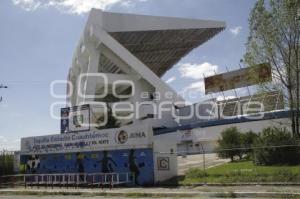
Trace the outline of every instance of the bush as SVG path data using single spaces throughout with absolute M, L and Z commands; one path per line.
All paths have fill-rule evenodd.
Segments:
M 222 158 L 230 158 L 232 162 L 234 159 L 234 157 L 238 156 L 240 160 L 241 159 L 242 159 L 243 154 L 242 145 L 242 135 L 235 126 L 230 128 L 228 128 L 221 132 L 221 139 L 218 140 L 218 145 L 219 145 L 217 149 L 218 156 Z
M 295 165 L 300 163 L 300 151 L 299 146 L 293 146 L 297 145 L 297 141 L 292 137 L 292 134 L 285 129 L 282 129 L 274 127 L 272 128 L 270 127 L 263 130 L 258 136 L 254 143 L 254 160 L 255 164 L 260 165 L 271 165 L 282 164 Z

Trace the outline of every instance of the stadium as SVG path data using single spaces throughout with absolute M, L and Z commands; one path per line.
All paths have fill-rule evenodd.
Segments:
M 40 183 L 46 180 L 51 176 L 56 176 L 54 182 L 61 183 L 62 181 L 73 182 L 103 184 L 115 181 L 120 184 L 139 185 L 153 185 L 177 176 L 178 170 L 177 156 L 207 152 L 213 152 L 217 144 L 218 139 L 222 130 L 234 125 L 243 131 L 251 130 L 257 133 L 266 127 L 288 123 L 289 112 L 285 110 L 282 93 L 273 92 L 219 100 L 214 98 L 190 105 L 186 105 L 185 100 L 164 82 L 161 77 L 185 56 L 193 50 L 222 32 L 225 28 L 225 22 L 219 21 L 191 19 L 125 14 L 106 12 L 96 9 L 92 9 L 74 54 L 68 77 L 67 100 L 68 106 L 61 109 L 61 134 L 21 138 L 20 167 L 25 173 L 34 175 L 32 183 Z M 250 72 L 246 67 L 241 69 L 211 76 L 205 78 L 205 91 L 207 95 L 217 92 L 254 85 L 259 82 L 248 78 Z M 261 81 L 271 81 L 270 67 L 265 63 L 254 67 Z M 255 103 L 250 102 L 259 102 L 260 106 Z

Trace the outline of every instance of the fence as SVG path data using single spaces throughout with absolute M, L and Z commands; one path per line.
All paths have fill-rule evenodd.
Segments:
M 52 187 L 56 186 L 69 188 L 68 187 L 101 187 L 110 186 L 108 187 L 112 188 L 116 185 L 127 185 L 133 183 L 135 178 L 134 174 L 129 172 L 123 173 L 75 173 L 53 174 L 32 174 L 16 175 L 4 176 L 0 177 L 0 187 L 10 186 L 14 187 L 15 186 L 20 186 L 31 187 L 35 186 L 39 187 L 41 186 L 50 187 L 54 188 Z

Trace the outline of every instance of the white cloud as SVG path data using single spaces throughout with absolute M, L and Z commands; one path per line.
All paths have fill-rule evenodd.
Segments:
M 144 2 L 147 0 L 12 0 L 13 4 L 19 6 L 23 9 L 27 11 L 31 11 L 35 10 L 39 8 L 45 8 L 52 7 L 57 9 L 63 12 L 74 14 L 81 14 L 89 12 L 92 8 L 96 8 L 100 9 L 105 10 L 112 6 L 113 5 L 120 3 L 121 6 L 123 6 L 127 7 L 131 5 L 135 2 Z
M 229 30 L 234 36 L 236 36 L 241 32 L 242 28 L 242 26 L 237 26 L 233 28 L 230 28 Z
M 199 81 L 192 83 L 183 89 L 186 90 L 190 90 L 197 91 L 203 93 L 205 92 L 205 86 L 203 78 L 201 81 Z
M 180 92 L 183 97 L 188 101 L 192 102 L 196 102 L 199 101 L 199 98 L 204 97 L 205 90 L 204 81 L 202 78 L 200 81 L 194 82 L 183 88 L 184 89 Z
M 195 101 L 199 99 L 200 97 L 204 97 L 205 95 L 205 90 L 204 77 L 213 75 L 217 72 L 219 67 L 216 65 L 212 64 L 208 62 L 205 62 L 200 64 L 192 63 L 183 63 L 179 64 L 179 69 L 178 69 L 182 77 L 193 79 L 195 79 L 198 81 L 193 82 L 187 86 L 183 88 L 181 92 L 183 97 L 188 100 Z
M 165 81 L 165 82 L 169 84 L 170 83 L 174 81 L 175 79 L 176 81 L 176 77 L 174 76 L 171 77 Z
M 15 5 L 19 5 L 21 7 L 25 10 L 27 11 L 34 10 L 41 6 L 41 3 L 39 1 L 35 0 L 13 0 L 13 4 Z
M 218 70 L 218 66 L 216 65 L 214 65 L 208 62 L 203 62 L 205 63 L 199 64 L 187 63 L 179 64 L 179 72 L 180 72 L 182 77 L 185 77 L 195 79 L 202 79 L 203 77 L 203 75 L 208 76 L 214 75 L 217 70 Z

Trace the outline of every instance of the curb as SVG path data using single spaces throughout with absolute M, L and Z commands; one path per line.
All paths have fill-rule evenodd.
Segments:
M 205 196 L 209 197 L 230 198 L 239 197 L 262 198 L 260 197 L 275 198 L 289 198 L 300 197 L 300 192 L 295 193 L 285 192 L 208 192 L 200 192 L 202 191 L 194 192 L 196 191 L 188 192 L 141 192 L 140 191 L 134 192 L 108 191 L 105 190 L 101 191 L 96 191 L 92 192 L 88 191 L 79 191 L 73 190 L 75 191 L 67 190 L 68 191 L 42 190 L 0 190 L 0 195 L 11 195 L 34 196 L 32 195 L 39 196 L 80 196 L 91 197 L 100 196 L 123 197 L 131 198 L 144 197 L 154 198 L 163 197 L 201 197 Z

